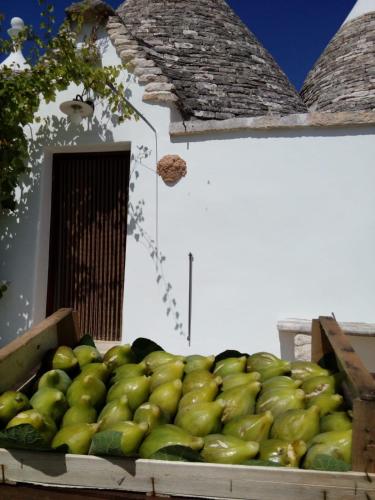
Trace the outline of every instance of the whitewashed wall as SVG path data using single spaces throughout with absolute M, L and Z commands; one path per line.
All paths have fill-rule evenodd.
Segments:
M 169 121 L 178 118 L 178 111 L 162 106 L 142 103 L 142 88 L 130 77 L 129 84 L 129 99 L 157 129 L 157 137 L 144 122 L 131 120 L 117 127 L 98 105 L 92 123 L 79 128 L 71 128 L 58 110 L 58 104 L 74 95 L 74 89 L 61 94 L 57 103 L 42 107 L 41 116 L 50 117 L 50 126 L 41 130 L 33 127 L 33 148 L 31 160 L 34 179 L 25 179 L 19 215 L 0 221 L 0 278 L 12 281 L 9 290 L 0 304 L 0 346 L 44 316 L 47 284 L 51 176 L 52 152 L 90 151 L 108 149 L 131 149 L 132 157 L 123 320 L 123 342 L 130 342 L 139 336 L 148 336 L 171 351 L 211 353 L 234 347 L 249 352 L 260 350 L 279 352 L 276 321 L 286 317 L 309 318 L 334 311 L 338 320 L 375 322 L 374 298 L 375 294 L 375 164 L 375 128 L 331 129 L 306 129 L 298 132 L 284 131 L 220 133 L 170 140 Z M 167 187 L 155 175 L 156 159 L 171 153 L 180 154 L 188 163 L 188 175 L 174 187 Z M 191 349 L 187 345 L 188 307 L 188 252 L 194 254 L 192 334 Z M 105 62 L 119 62 L 111 46 L 105 53 Z

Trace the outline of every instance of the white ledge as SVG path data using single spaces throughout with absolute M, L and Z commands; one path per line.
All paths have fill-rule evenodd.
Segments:
M 120 345 L 121 345 L 121 342 L 119 341 L 111 341 L 95 340 L 95 343 L 97 348 L 99 352 L 103 355 L 110 349 L 113 347 Z
M 195 135 L 216 132 L 229 132 L 247 130 L 268 130 L 314 128 L 357 126 L 375 125 L 375 111 L 360 112 L 341 112 L 337 113 L 323 112 L 314 112 L 302 114 L 296 114 L 284 116 L 263 116 L 251 118 L 236 118 L 225 120 L 195 120 L 184 122 L 172 122 L 170 125 L 170 137 L 178 137 Z
M 311 320 L 303 319 L 296 319 L 292 318 L 278 321 L 277 326 L 279 333 L 284 333 L 293 335 L 300 334 L 311 335 Z M 375 324 L 352 322 L 338 322 L 344 332 L 349 335 L 357 336 L 362 337 L 375 337 Z

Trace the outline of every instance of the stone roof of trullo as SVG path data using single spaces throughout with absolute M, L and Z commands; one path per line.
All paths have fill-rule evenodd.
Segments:
M 83 14 L 84 21 L 94 21 L 107 20 L 110 15 L 115 15 L 114 9 L 103 1 L 101 0 L 83 0 L 72 4 L 65 9 L 65 11 L 68 17 L 72 17 L 76 14 Z
M 116 16 L 109 17 L 107 26 L 108 32 L 122 60 L 130 64 L 141 83 L 145 84 L 144 101 L 174 101 L 185 119 L 224 119 L 236 117 L 247 117 L 305 112 L 306 108 L 297 92 L 275 61 L 224 0 L 126 0 L 116 11 Z
M 375 12 L 369 12 L 346 22 L 329 44 L 307 77 L 302 89 L 301 95 L 305 103 L 311 110 L 332 112 L 351 111 L 370 111 L 375 110 Z

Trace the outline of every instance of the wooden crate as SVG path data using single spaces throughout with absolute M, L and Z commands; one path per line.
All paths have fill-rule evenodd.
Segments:
M 20 487 L 18 496 L 9 485 L 20 483 L 63 488 L 66 498 L 128 498 L 127 492 L 142 492 L 149 495 L 168 495 L 198 498 L 272 500 L 296 499 L 307 500 L 323 499 L 330 500 L 375 500 L 375 480 L 372 443 L 374 419 L 373 406 L 373 381 L 361 364 L 334 320 L 330 318 L 321 318 L 313 323 L 314 336 L 313 345 L 314 359 L 328 358 L 334 353 L 337 361 L 347 377 L 345 390 L 353 402 L 354 414 L 354 448 L 356 456 L 353 462 L 357 472 L 339 473 L 280 468 L 235 466 L 157 461 L 152 460 L 100 457 L 0 449 L 0 499 L 13 493 L 12 498 L 25 498 L 25 486 Z M 74 345 L 80 336 L 74 313 L 68 309 L 62 309 L 0 351 L 0 391 L 21 385 L 33 375 L 47 351 L 61 344 Z M 38 499 L 53 497 L 44 495 L 42 487 L 38 492 Z M 82 496 L 71 492 L 81 488 L 86 488 Z M 89 495 L 87 489 L 95 489 L 95 494 Z M 100 489 L 103 495 L 98 497 Z

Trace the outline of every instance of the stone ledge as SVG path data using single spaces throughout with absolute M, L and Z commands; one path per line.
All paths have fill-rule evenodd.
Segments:
M 170 124 L 170 136 L 174 137 L 195 135 L 216 132 L 229 132 L 245 130 L 275 130 L 284 129 L 289 130 L 313 127 L 314 128 L 356 126 L 375 125 L 375 111 L 368 112 L 340 112 L 336 113 L 324 112 L 316 112 L 283 116 L 263 116 L 251 118 L 235 118 L 224 120 L 194 120 L 186 122 L 174 122 Z
M 177 102 L 178 99 L 176 95 L 171 92 L 167 91 L 159 91 L 147 92 L 145 91 L 143 95 L 143 101 L 146 102 L 157 102 L 161 103 L 172 102 Z
M 148 83 L 145 87 L 145 92 L 162 92 L 162 91 L 166 92 L 170 92 L 174 90 L 174 85 L 169 83 L 157 82 L 151 82 L 153 83 Z
M 292 335 L 306 335 L 311 336 L 311 320 L 305 319 L 296 319 L 292 318 L 278 321 L 277 326 L 278 332 Z M 355 322 L 339 322 L 339 325 L 346 334 L 351 336 L 366 337 L 375 337 L 375 324 Z

